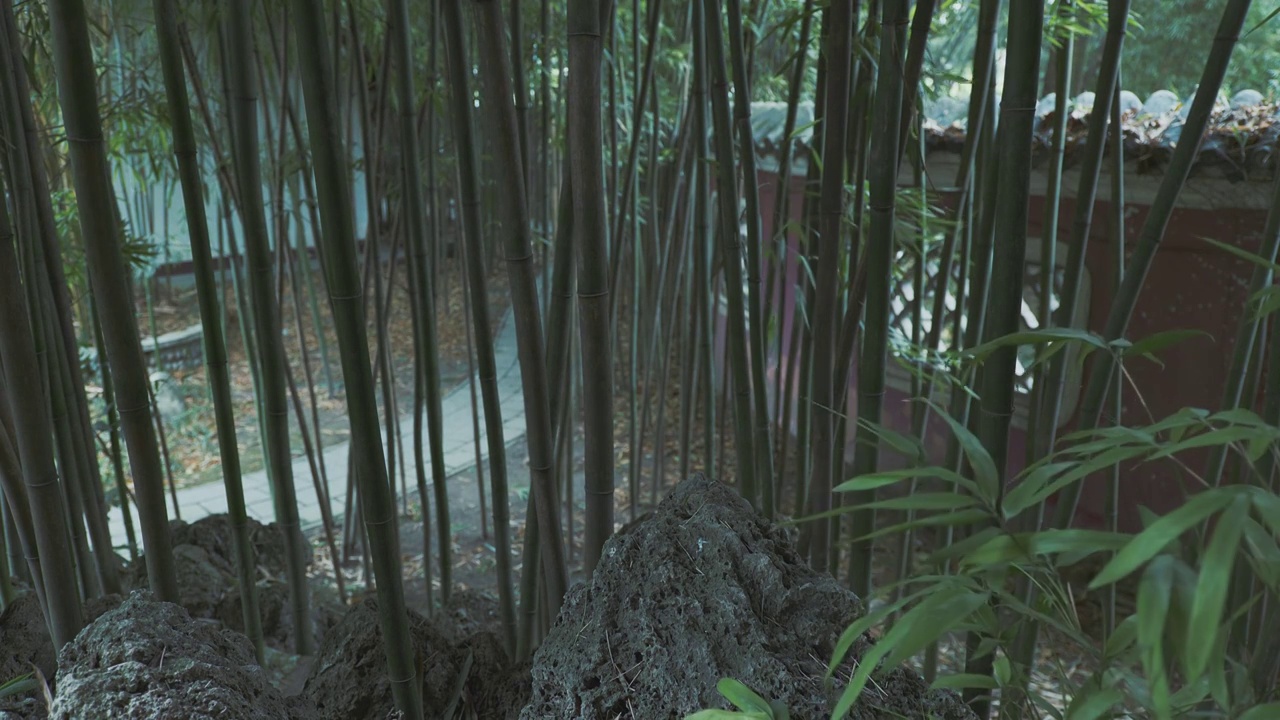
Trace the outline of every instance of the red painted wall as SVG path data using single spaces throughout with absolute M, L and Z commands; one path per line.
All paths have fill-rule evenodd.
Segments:
M 1131 341 L 1172 329 L 1198 330 L 1206 333 L 1160 352 L 1161 365 L 1140 358 L 1125 364 L 1131 381 L 1124 394 L 1123 421 L 1130 426 L 1150 423 L 1187 406 L 1218 409 L 1252 270 L 1252 265 L 1199 239 L 1205 236 L 1256 253 L 1267 213 L 1259 208 L 1211 209 L 1180 207 L 1175 211 L 1148 276 L 1127 333 Z M 1200 483 L 1189 471 L 1200 476 L 1207 458 L 1204 452 L 1189 452 L 1177 458 L 1122 468 L 1119 511 L 1120 528 L 1131 531 L 1139 528 L 1139 505 L 1163 514 L 1180 504 L 1186 489 L 1193 489 Z M 1108 229 L 1109 203 L 1097 202 L 1086 264 L 1091 276 L 1087 329 L 1101 333 L 1111 306 L 1116 275 L 1113 242 Z M 795 236 L 791 237 L 783 289 L 766 275 L 766 291 L 774 293 L 773 307 L 782 306 L 782 355 L 770 344 L 769 381 L 771 392 L 779 371 L 786 377 L 797 269 Z M 1104 524 L 1104 479 L 1098 477 L 1087 480 L 1077 515 L 1077 526 L 1099 527 Z M 911 407 L 906 394 L 890 387 L 885 402 L 886 424 L 900 432 L 909 433 Z M 759 181 L 764 237 L 770 237 L 778 177 L 771 172 L 760 172 Z M 949 432 L 944 422 L 934 417 L 926 432 L 926 446 L 934 462 L 943 461 Z M 1131 252 L 1149 211 L 1149 204 L 1127 203 L 1126 241 Z M 1017 473 L 1024 465 L 1025 431 L 1015 427 L 1010 440 L 1009 469 Z M 1038 238 L 1045 227 L 1044 197 L 1031 198 L 1028 235 Z M 792 177 L 789 189 L 792 221 L 799 219 L 803 208 L 803 177 Z M 1059 217 L 1059 239 L 1069 240 L 1075 202 L 1064 199 Z M 901 466 L 903 460 L 882 449 L 882 465 Z M 849 393 L 849 414 L 856 413 L 856 392 Z M 850 388 L 856 387 L 856 367 L 850 367 Z M 852 457 L 852 430 L 846 440 L 846 453 Z M 1143 176 L 1140 183 L 1158 182 L 1159 177 Z M 1063 429 L 1072 430 L 1076 418 L 1071 417 Z M 1092 361 L 1086 367 L 1086 384 Z

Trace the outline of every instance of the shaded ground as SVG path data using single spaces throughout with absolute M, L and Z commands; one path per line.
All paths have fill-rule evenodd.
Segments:
M 174 483 L 179 487 L 220 480 L 218 448 L 204 367 L 188 370 L 165 368 L 172 378 L 172 398 L 181 409 L 164 417 L 165 437 Z M 306 293 L 301 294 L 302 325 L 321 432 L 319 440 L 326 446 L 348 440 L 349 432 L 336 337 L 327 305 L 321 297 L 318 308 L 328 353 L 328 374 Z M 227 339 L 239 446 L 243 472 L 249 473 L 264 467 L 263 452 L 258 430 L 253 381 L 244 346 L 239 312 L 233 291 L 225 295 Z M 447 390 L 467 377 L 467 326 L 459 261 L 448 258 L 442 270 L 436 313 L 442 390 Z M 398 265 L 393 275 L 394 288 L 387 318 L 387 335 L 393 361 L 397 409 L 401 415 L 413 406 L 413 331 L 404 266 Z M 287 284 L 280 308 L 285 350 L 313 445 L 315 441 L 311 402 L 292 292 Z M 159 293 L 154 305 L 156 331 L 161 334 L 200 323 L 193 289 Z M 509 303 L 505 268 L 499 267 L 488 273 L 487 286 L 491 318 L 496 325 Z M 304 446 L 291 395 L 290 404 L 291 449 L 298 455 Z M 90 388 L 95 423 L 106 429 L 99 388 Z M 139 300 L 138 315 L 141 332 L 150 335 L 151 326 L 145 303 Z M 104 459 L 102 470 L 110 503 L 115 489 L 110 463 Z M 369 339 L 372 358 L 378 341 L 371 321 Z M 380 409 L 384 400 L 380 380 L 378 398 Z M 327 378 L 333 378 L 332 394 Z

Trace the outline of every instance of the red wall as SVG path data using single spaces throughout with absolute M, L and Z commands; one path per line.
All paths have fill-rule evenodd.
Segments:
M 1150 423 L 1185 407 L 1218 408 L 1252 269 L 1252 265 L 1199 239 L 1205 236 L 1256 253 L 1267 213 L 1258 209 L 1201 209 L 1182 207 L 1175 210 L 1161 246 L 1152 265 L 1126 335 L 1131 341 L 1173 329 L 1200 330 L 1208 335 L 1187 340 L 1159 352 L 1160 364 L 1138 358 L 1125 363 L 1131 380 L 1124 393 L 1123 420 L 1128 426 Z M 1202 475 L 1206 454 L 1191 452 L 1174 459 L 1121 468 L 1120 527 L 1132 531 L 1139 526 L 1138 506 L 1145 506 L 1159 514 L 1179 505 L 1185 489 L 1199 483 L 1178 461 L 1197 475 Z M 1087 323 L 1089 330 L 1101 333 L 1111 305 L 1116 277 L 1113 242 L 1108 229 L 1109 203 L 1097 202 L 1086 263 L 1092 279 Z M 775 373 L 786 371 L 797 269 L 793 235 L 788 258 L 780 328 L 784 348 L 780 359 L 773 344 L 770 348 L 769 388 L 774 388 Z M 1104 480 L 1100 477 L 1087 480 L 1077 515 L 1077 525 L 1099 527 L 1104 523 Z M 910 432 L 910 404 L 905 394 L 890 388 L 885 399 L 885 423 L 899 432 Z M 763 172 L 759 174 L 764 237 L 771 237 L 777 175 Z M 934 417 L 926 433 L 926 445 L 935 463 L 943 460 L 949 432 L 944 422 Z M 1126 241 L 1131 252 L 1150 209 L 1147 204 L 1127 203 Z M 1009 470 L 1015 473 L 1023 468 L 1025 431 L 1015 428 L 1010 439 Z M 1043 196 L 1031 198 L 1028 235 L 1039 237 L 1045 225 Z M 790 185 L 791 221 L 799 220 L 803 207 L 803 178 L 793 177 Z M 1075 203 L 1064 199 L 1059 218 L 1059 241 L 1069 240 Z M 882 450 L 882 466 L 901 466 L 902 459 Z M 856 393 L 849 393 L 849 414 L 856 413 Z M 856 387 L 856 367 L 850 367 L 850 388 Z M 779 292 L 766 275 L 766 292 Z M 846 439 L 847 454 L 852 455 L 852 433 Z M 1139 182 L 1159 182 L 1146 175 Z M 1074 416 L 1063 429 L 1074 428 Z

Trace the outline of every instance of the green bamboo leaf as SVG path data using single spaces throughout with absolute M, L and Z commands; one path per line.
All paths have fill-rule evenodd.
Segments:
M 857 492 L 877 489 L 895 484 L 905 479 L 935 477 L 942 468 L 919 467 L 865 474 L 846 481 L 833 488 L 833 492 Z
M 926 456 L 925 450 L 922 442 L 917 438 L 900 433 L 882 424 L 859 418 L 857 422 L 859 426 L 866 427 L 879 438 L 885 442 L 895 451 L 909 459 L 918 461 Z
M 934 587 L 930 585 L 912 594 L 899 599 L 890 604 L 883 605 L 876 610 L 866 614 L 846 628 L 837 642 L 826 674 L 825 679 L 830 680 L 835 670 L 843 660 L 849 649 L 856 640 L 869 630 L 879 624 L 906 605 L 918 598 L 933 592 Z
M 1226 507 L 1238 491 L 1231 488 L 1217 488 L 1204 491 L 1188 499 L 1185 504 L 1157 520 L 1149 527 L 1137 535 L 1104 567 L 1089 585 L 1089 590 L 1097 589 L 1126 577 L 1160 552 L 1183 533 L 1198 524 L 1210 515 Z
M 1280 702 L 1256 706 L 1247 710 L 1238 717 L 1237 720 L 1270 720 L 1273 718 L 1280 717 Z
M 835 719 L 843 718 L 857 700 L 876 668 L 885 660 L 888 667 L 896 666 L 891 657 L 909 657 L 953 628 L 987 600 L 988 594 L 972 592 L 957 585 L 932 594 L 901 617 L 878 643 L 871 647 L 862 659 L 850 683 L 844 690 L 831 717 Z
M 1124 357 L 1138 356 L 1146 358 L 1158 364 L 1162 364 L 1153 354 L 1157 352 L 1196 336 L 1212 337 L 1209 333 L 1198 330 L 1172 330 L 1154 334 L 1136 342 L 1119 352 L 1119 356 Z
M 1003 534 L 1001 528 L 994 526 L 988 526 L 965 538 L 938 549 L 928 555 L 927 563 L 936 565 L 960 557 L 964 557 L 989 541 L 995 536 Z
M 963 352 L 963 356 L 976 361 L 984 359 L 996 350 L 1013 345 L 1017 346 L 1028 345 L 1041 345 L 1053 342 L 1076 342 L 1098 349 L 1107 349 L 1107 343 L 1100 335 L 1081 329 L 1062 327 L 1052 327 L 1009 334 L 981 344 Z
M 1059 473 L 1076 466 L 1078 463 L 1066 462 L 1042 464 L 1033 468 L 1010 489 L 1006 493 L 1002 506 L 1002 511 L 1006 520 L 1014 517 L 1039 501 L 1034 499 L 1037 492 L 1047 485 L 1050 480 Z
M 1093 553 L 1117 550 L 1126 544 L 1130 536 L 1119 533 L 1081 529 L 1063 529 L 1013 535 L 1003 535 L 993 538 L 980 548 L 962 558 L 961 567 L 980 567 L 1030 559 L 1036 556 L 1071 552 L 1081 554 L 1081 559 Z
M 1170 699 L 1171 705 L 1178 708 L 1189 708 L 1200 703 L 1210 695 L 1209 678 L 1205 676 L 1180 688 Z
M 1143 455 L 1148 451 L 1145 447 L 1123 446 L 1110 449 L 1086 461 L 1074 463 L 1068 471 L 1020 501 L 1024 509 L 1036 505 L 1067 487 L 1098 471 L 1108 468 L 1116 464 Z
M 886 535 L 892 535 L 916 528 L 942 526 L 963 527 L 977 523 L 991 520 L 991 514 L 985 510 L 967 509 L 953 512 L 931 515 L 880 529 L 860 537 L 856 540 L 869 540 Z
M 908 510 L 956 510 L 972 507 L 978 504 L 977 500 L 970 496 L 947 492 L 933 492 L 929 493 L 918 493 L 896 498 L 890 498 L 858 506 L 864 509 Z
M 1256 254 L 1247 251 L 1234 245 L 1222 242 L 1206 237 L 1201 236 L 1200 239 L 1214 246 L 1218 249 L 1236 256 L 1250 263 L 1270 270 L 1273 272 L 1280 272 L 1280 264 L 1270 261 Z
M 978 487 L 978 496 L 989 506 L 993 506 L 998 489 L 999 479 L 993 460 L 978 438 L 942 408 L 931 402 L 935 412 L 946 421 L 952 432 L 956 436 L 969 463 L 973 470 Z
M 1247 441 L 1245 452 L 1246 457 L 1250 465 L 1254 465 L 1274 447 L 1275 439 L 1259 435 Z
M 1248 425 L 1259 428 L 1274 429 L 1259 415 L 1255 412 L 1247 408 L 1234 408 L 1215 413 L 1208 418 L 1211 422 L 1218 422 Z
M 720 694 L 741 710 L 751 713 L 759 713 L 766 717 L 772 717 L 772 711 L 768 702 L 744 684 L 736 679 L 727 677 L 721 679 L 717 684 L 717 689 Z
M 1087 684 L 1085 691 L 1073 699 L 1066 715 L 1067 720 L 1095 720 L 1104 716 L 1111 708 L 1124 701 L 1124 694 L 1119 690 L 1113 687 L 1099 689 Z
M 966 592 L 938 606 L 935 611 L 937 615 L 918 618 L 913 622 L 896 623 L 891 633 L 901 624 L 906 625 L 906 631 L 891 644 L 892 650 L 884 659 L 884 667 L 894 668 L 938 640 L 945 634 L 957 627 L 972 614 L 987 603 L 990 596 L 987 592 L 966 591 Z M 889 641 L 889 634 L 884 638 Z
M 1243 522 L 1249 511 L 1249 498 L 1244 494 L 1238 494 L 1216 526 L 1203 558 L 1191 613 L 1187 625 L 1186 666 L 1191 677 L 1198 677 L 1204 672 L 1216 645 L 1235 558 L 1243 531 Z
M 1150 460 L 1161 459 L 1189 449 L 1232 444 L 1249 440 L 1255 437 L 1262 437 L 1272 435 L 1257 428 L 1237 425 L 1212 430 L 1180 441 L 1167 446 L 1150 456 Z
M 1269 285 L 1249 298 L 1247 306 L 1256 306 L 1250 316 L 1255 319 L 1262 319 L 1280 309 L 1280 286 Z
M 716 709 L 707 709 L 685 716 L 685 720 L 772 720 L 772 715 L 756 712 L 740 712 Z
M 37 688 L 38 683 L 31 673 L 9 679 L 0 685 L 0 698 L 26 693 Z
M 1131 614 L 1117 625 L 1115 629 L 1108 637 L 1104 649 L 1103 658 L 1110 659 L 1117 658 L 1136 642 L 1139 618 L 1138 614 Z
M 1280 589 L 1280 549 L 1273 535 L 1251 518 L 1246 518 L 1243 524 L 1246 545 L 1249 549 L 1249 558 L 1259 580 L 1267 587 L 1274 590 Z
M 1257 510 L 1260 518 L 1273 533 L 1280 535 L 1280 496 L 1260 488 L 1253 488 L 1250 493 L 1254 506 Z
M 1170 690 L 1163 655 L 1164 628 L 1170 605 L 1174 580 L 1174 557 L 1165 555 L 1157 558 L 1148 566 L 1140 581 L 1137 597 L 1137 638 L 1152 704 L 1155 706 L 1157 717 L 1164 719 L 1172 717 Z

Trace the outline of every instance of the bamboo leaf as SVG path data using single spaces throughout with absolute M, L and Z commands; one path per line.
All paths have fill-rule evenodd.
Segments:
M 908 522 L 901 523 L 880 529 L 860 537 L 856 540 L 869 540 L 886 535 L 892 535 L 916 528 L 942 526 L 961 527 L 990 520 L 990 513 L 985 510 L 973 509 L 966 509 L 953 512 L 931 515 Z
M 975 506 L 979 503 L 975 498 L 957 493 L 943 492 L 934 492 L 930 493 L 917 493 L 897 498 L 889 498 L 884 500 L 858 505 L 864 509 L 909 510 L 956 510 Z
M 1085 330 L 1063 327 L 1052 327 L 1009 334 L 981 344 L 963 352 L 962 356 L 979 361 L 989 356 L 992 352 L 1008 346 L 1041 345 L 1053 342 L 1076 342 L 1098 349 L 1105 349 L 1109 346 L 1100 335 Z
M 890 604 L 884 605 L 860 618 L 844 630 L 833 651 L 832 659 L 829 664 L 825 679 L 830 680 L 836 668 L 840 665 L 852 644 L 867 631 L 876 626 L 905 606 L 916 599 L 932 592 L 933 587 L 927 587 L 910 595 L 901 598 Z
M 1118 657 L 1130 646 L 1136 642 L 1139 618 L 1138 614 L 1131 614 L 1117 625 L 1114 631 L 1108 636 L 1104 650 L 1103 657 L 1109 659 Z
M 1246 543 L 1250 550 L 1249 557 L 1252 563 L 1259 580 L 1267 587 L 1273 589 L 1280 589 L 1280 549 L 1273 535 L 1251 518 L 1246 518 L 1243 523 L 1243 529 Z
M 1093 687 L 1093 691 L 1087 690 L 1073 699 L 1066 715 L 1067 720 L 1095 720 L 1103 716 L 1113 707 L 1123 701 L 1124 695 L 1119 689 L 1112 687 L 1099 689 Z
M 978 438 L 943 409 L 931 402 L 935 412 L 946 421 L 952 432 L 956 436 L 967 459 L 973 470 L 978 487 L 978 496 L 989 506 L 993 506 L 998 489 L 999 479 L 993 460 Z
M 860 696 L 871 676 L 883 659 L 890 668 L 898 664 L 892 659 L 908 657 L 953 628 L 987 600 L 988 594 L 973 592 L 959 586 L 946 587 L 931 595 L 900 618 L 878 643 L 874 645 L 861 660 L 850 683 L 844 690 L 831 717 L 843 718 Z
M 1151 460 L 1161 459 L 1189 449 L 1232 444 L 1252 439 L 1261 436 L 1258 428 L 1236 425 L 1216 429 L 1196 435 L 1167 446 L 1150 456 Z
M 1280 264 L 1268 260 L 1259 255 L 1247 251 L 1234 245 L 1218 241 L 1208 237 L 1201 236 L 1199 239 L 1208 243 L 1218 249 L 1231 254 L 1254 265 L 1268 269 L 1274 272 L 1280 272 Z
M 1129 536 L 1118 533 L 1080 529 L 1064 529 L 1014 535 L 1004 535 L 994 538 L 962 560 L 962 567 L 976 567 L 1029 559 L 1039 555 L 1049 555 L 1068 552 L 1082 553 L 1082 557 L 1091 554 L 1119 549 L 1129 540 Z
M 738 708 L 749 713 L 757 713 L 765 717 L 772 717 L 772 712 L 769 703 L 743 683 L 735 679 L 726 677 L 721 679 L 717 684 L 717 691 Z
M 1219 488 L 1204 491 L 1188 499 L 1185 504 L 1157 520 L 1149 527 L 1133 538 L 1099 573 L 1089 585 L 1089 590 L 1097 589 L 1126 577 L 1161 551 L 1184 532 L 1198 524 L 1210 515 L 1226 507 L 1232 500 L 1237 491 L 1229 488 Z
M 1139 584 L 1137 599 L 1137 638 L 1150 695 L 1158 717 L 1171 718 L 1171 699 L 1162 650 L 1165 623 L 1170 606 L 1174 576 L 1174 562 L 1172 556 L 1160 556 L 1148 566 Z
M 927 562 L 931 564 L 938 564 L 959 557 L 964 557 L 989 541 L 994 537 L 1003 533 L 1000 527 L 990 525 L 969 536 L 938 549 L 928 555 Z
M 1272 718 L 1280 717 L 1280 702 L 1256 706 L 1247 710 L 1238 717 L 1237 720 L 1269 720 Z M 1280 12 L 1279 8 L 1276 12 Z
M 859 418 L 857 422 L 859 426 L 865 427 L 886 443 L 894 450 L 912 460 L 921 460 L 926 454 L 922 442 L 917 438 L 900 433 L 882 424 Z
M 1204 672 L 1217 645 L 1218 635 L 1236 554 L 1249 508 L 1249 498 L 1243 494 L 1238 494 L 1218 523 L 1204 555 L 1191 613 L 1187 625 L 1186 663 L 1190 677 L 1198 677 Z
M 956 473 L 940 467 L 914 467 L 896 470 L 866 474 L 857 477 L 844 482 L 834 488 L 834 492 L 856 492 L 876 489 L 895 484 L 905 479 L 938 477 L 955 482 L 966 480 Z
M 1259 488 L 1252 488 L 1250 492 L 1254 506 L 1263 522 L 1275 535 L 1280 535 L 1280 496 Z
M 1119 353 L 1121 357 L 1137 356 L 1146 358 L 1158 364 L 1162 364 L 1153 354 L 1157 352 L 1196 336 L 1212 337 L 1209 333 L 1198 330 L 1172 330 L 1154 334 L 1134 343 Z
M 707 709 L 685 716 L 685 720 L 772 720 L 772 715 L 756 712 L 740 712 L 716 709 Z
M 1006 492 L 1002 506 L 1002 511 L 1006 520 L 1012 518 L 1039 501 L 1034 498 L 1037 492 L 1045 486 L 1052 477 L 1077 465 L 1071 462 L 1059 462 L 1039 465 L 1033 469 L 1010 489 Z

